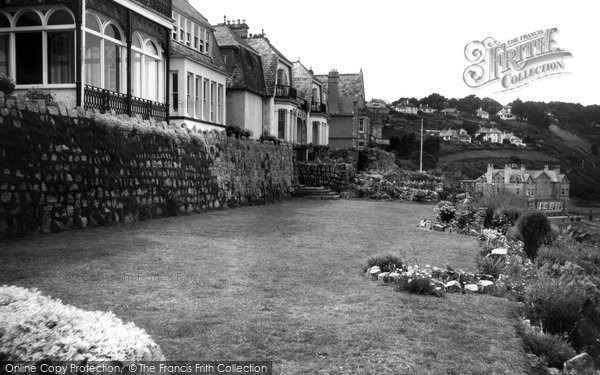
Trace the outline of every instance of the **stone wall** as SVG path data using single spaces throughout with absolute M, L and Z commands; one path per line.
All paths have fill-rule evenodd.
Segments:
M 367 148 L 359 151 L 359 161 L 358 170 L 363 171 L 396 172 L 398 168 L 395 162 L 395 155 L 377 148 Z
M 67 109 L 63 104 L 48 107 L 42 102 L 26 102 L 20 99 L 0 97 L 0 238 L 39 232 L 59 231 L 72 228 L 82 228 L 227 207 L 234 207 L 241 204 L 263 203 L 290 196 L 293 189 L 293 168 L 294 158 L 291 146 L 229 138 L 223 133 L 204 133 L 125 116 L 115 116 Z
M 308 186 L 324 186 L 336 191 L 340 191 L 349 189 L 354 180 L 355 174 L 355 170 L 354 165 L 342 163 L 325 163 L 303 162 L 297 162 L 297 168 L 298 180 L 300 184 Z

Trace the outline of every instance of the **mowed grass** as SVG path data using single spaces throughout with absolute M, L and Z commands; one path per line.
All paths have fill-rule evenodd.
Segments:
M 23 239 L 0 243 L 0 283 L 38 288 L 47 294 L 84 309 L 110 310 L 126 321 L 131 321 L 147 330 L 171 360 L 274 360 L 275 374 L 521 374 L 527 372 L 526 360 L 515 332 L 512 304 L 503 299 L 486 296 L 452 295 L 442 298 L 411 295 L 394 291 L 392 287 L 367 280 L 359 273 L 363 260 L 370 255 L 387 252 L 404 253 L 418 263 L 475 270 L 476 241 L 473 237 L 424 231 L 416 227 L 419 220 L 433 215 L 432 206 L 415 204 L 349 200 L 333 201 L 295 200 L 271 205 L 250 207 Z

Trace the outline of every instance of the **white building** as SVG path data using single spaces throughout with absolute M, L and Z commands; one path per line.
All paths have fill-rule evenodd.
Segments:
M 505 120 L 515 120 L 516 118 L 517 117 L 513 114 L 512 113 L 512 106 L 508 105 L 506 106 L 504 106 L 500 111 L 496 112 L 500 119 Z

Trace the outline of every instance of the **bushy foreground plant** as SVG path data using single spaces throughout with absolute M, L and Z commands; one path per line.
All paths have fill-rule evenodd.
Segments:
M 252 131 L 246 129 L 242 129 L 241 127 L 234 125 L 228 125 L 225 130 L 228 137 L 233 136 L 238 139 L 242 137 L 249 138 L 251 138 L 253 134 Z
M 528 212 L 521 217 L 517 223 L 517 227 L 523 239 L 525 252 L 532 260 L 536 258 L 539 247 L 542 245 L 545 239 L 552 231 L 548 218 L 544 213 L 537 211 L 533 212 Z
M 87 311 L 63 304 L 60 300 L 48 298 L 37 291 L 14 286 L 1 286 L 0 291 L 0 359 L 11 361 L 37 361 L 50 359 L 56 361 L 105 361 L 109 360 L 122 361 L 161 360 L 165 359 L 159 347 L 144 330 L 137 327 L 132 323 L 124 323 L 111 312 Z
M 5 92 L 3 93 L 7 95 L 10 94 L 14 91 L 15 87 L 15 83 L 14 82 L 11 78 L 4 75 L 0 74 L 0 91 Z
M 517 330 L 522 338 L 524 347 L 527 352 L 534 354 L 542 358 L 546 362 L 547 366 L 562 369 L 563 363 L 576 355 L 575 351 L 568 341 L 561 336 L 545 332 L 540 327 L 531 326 L 527 320 L 517 326 Z
M 396 286 L 399 291 L 404 291 L 415 294 L 424 295 L 431 295 L 440 297 L 444 296 L 444 290 L 441 286 L 437 286 L 434 282 L 432 278 L 428 276 L 416 273 L 412 275 L 403 275 L 396 279 Z
M 395 255 L 391 254 L 378 254 L 367 258 L 366 262 L 366 266 L 362 269 L 366 271 L 369 268 L 376 266 L 378 266 L 382 272 L 391 272 L 397 269 L 403 268 L 403 264 L 401 258 Z
M 481 274 L 494 276 L 492 277 L 497 278 L 504 270 L 506 266 L 506 262 L 505 257 L 491 256 L 483 256 L 479 255 L 476 259 L 478 269 Z

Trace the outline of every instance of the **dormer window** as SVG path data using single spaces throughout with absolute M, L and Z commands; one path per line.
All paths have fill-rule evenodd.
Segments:
M 287 73 L 283 68 L 279 68 L 277 71 L 277 85 L 286 86 L 288 86 L 288 80 Z

